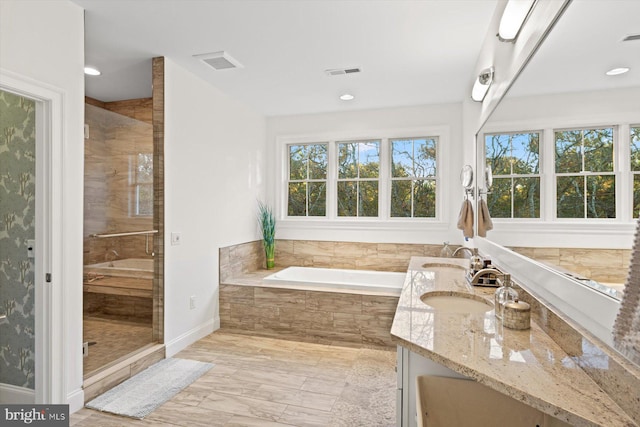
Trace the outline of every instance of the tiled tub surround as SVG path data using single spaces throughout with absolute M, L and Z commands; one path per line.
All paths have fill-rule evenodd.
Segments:
M 278 268 L 293 266 L 403 272 L 406 272 L 411 256 L 438 256 L 443 245 L 345 242 L 325 241 L 291 240 L 276 240 L 275 262 Z M 225 283 L 229 279 L 245 273 L 256 271 L 265 268 L 265 256 L 261 241 L 255 241 L 231 246 L 219 249 L 220 267 L 220 282 Z
M 594 280 L 602 283 L 625 284 L 631 255 L 631 249 L 604 249 L 582 248 L 553 248 L 511 247 L 512 250 L 530 258 Z
M 605 352 L 595 345 L 584 345 L 593 342 L 548 309 L 522 292 L 523 300 L 528 299 L 532 307 L 531 330 L 521 331 L 497 328 L 492 311 L 483 316 L 431 311 L 420 299 L 423 294 L 432 291 L 467 294 L 492 300 L 495 288 L 470 287 L 464 279 L 464 269 L 445 267 L 423 267 L 427 262 L 442 264 L 442 259 L 416 257 L 411 260 L 406 281 L 400 297 L 391 332 L 394 342 L 418 354 L 570 424 L 584 426 L 638 426 L 637 414 L 633 412 L 633 400 L 637 411 L 638 388 L 628 388 L 636 382 L 626 377 L 635 375 L 632 366 L 623 367 L 601 357 Z M 607 390 L 615 400 L 597 383 L 617 384 L 617 388 Z M 560 346 L 561 341 L 564 347 L 573 346 L 575 352 L 568 352 Z M 453 264 L 464 265 L 465 261 L 451 260 Z
M 391 324 L 399 296 L 383 292 L 372 295 L 359 293 L 355 291 L 325 290 L 288 289 L 282 285 L 267 285 L 261 280 L 272 271 L 260 270 L 238 276 L 220 284 L 220 311 L 221 327 L 224 331 L 307 342 L 376 348 L 383 347 L 391 348 L 396 346 L 391 341 L 390 332 Z

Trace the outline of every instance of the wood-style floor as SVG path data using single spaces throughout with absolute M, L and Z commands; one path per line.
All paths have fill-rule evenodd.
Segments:
M 386 427 L 395 425 L 395 402 L 396 396 L 395 351 L 341 347 L 232 334 L 217 331 L 192 345 L 173 357 L 204 361 L 216 364 L 211 370 L 143 420 L 121 417 L 84 408 L 71 416 L 71 426 L 80 427 L 153 426 L 235 426 L 275 427 L 280 426 L 339 426 Z

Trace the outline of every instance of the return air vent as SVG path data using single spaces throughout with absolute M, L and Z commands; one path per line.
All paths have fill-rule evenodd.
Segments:
M 351 74 L 360 73 L 361 69 L 356 67 L 354 68 L 334 69 L 329 69 L 325 70 L 325 73 L 330 76 L 335 76 L 340 75 Z
M 235 68 L 244 68 L 242 64 L 234 58 L 230 56 L 227 52 L 223 51 L 208 53 L 204 54 L 194 55 L 194 57 L 199 59 L 206 63 L 210 66 L 216 70 L 230 69 Z
M 624 38 L 622 41 L 631 41 L 640 40 L 640 34 L 636 34 L 634 35 L 630 35 Z

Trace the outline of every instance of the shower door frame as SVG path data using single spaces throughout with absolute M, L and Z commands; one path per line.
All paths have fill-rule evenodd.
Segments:
M 33 395 L 16 387 L 15 399 L 26 401 L 18 403 L 61 403 L 67 403 L 65 376 L 67 369 L 65 365 L 66 356 L 64 336 L 66 335 L 65 303 L 63 284 L 69 283 L 64 274 L 62 231 L 63 208 L 62 199 L 63 178 L 62 157 L 64 140 L 63 117 L 63 109 L 64 91 L 47 84 L 4 70 L 0 68 L 0 89 L 34 100 L 36 104 L 36 214 L 35 281 L 34 285 L 35 303 L 35 389 Z M 51 279 L 48 283 L 45 278 L 47 274 L 51 274 Z

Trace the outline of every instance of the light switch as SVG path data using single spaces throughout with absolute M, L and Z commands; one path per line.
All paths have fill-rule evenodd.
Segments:
M 35 240 L 27 240 L 27 254 L 28 258 L 35 258 Z
M 181 233 L 177 232 L 172 232 L 171 235 L 171 245 L 180 245 L 181 243 Z

